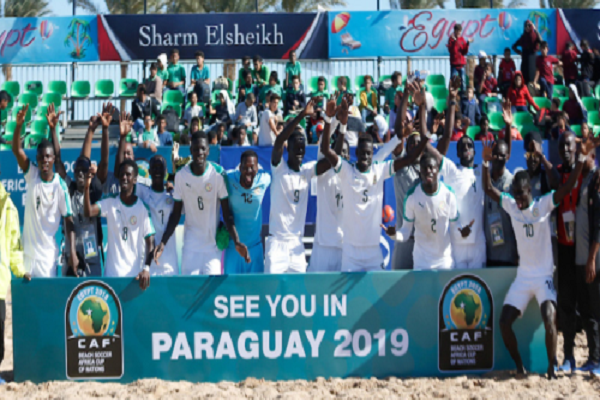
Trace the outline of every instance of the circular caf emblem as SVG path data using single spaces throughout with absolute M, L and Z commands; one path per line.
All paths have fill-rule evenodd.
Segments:
M 445 209 L 445 203 L 440 203 L 439 205 L 439 209 L 442 213 Z
M 533 216 L 537 218 L 539 215 L 539 211 L 537 207 L 533 209 L 532 214 Z
M 261 192 L 261 188 L 259 187 L 255 187 L 257 188 L 253 189 L 253 193 L 256 195 L 257 195 Z
M 174 200 L 173 199 L 169 197 L 168 199 L 167 197 L 166 204 L 169 205 L 173 204 Z
M 137 218 L 136 216 L 132 216 L 130 219 L 131 226 L 132 225 L 136 225 L 137 223 Z
M 210 192 L 212 189 L 212 185 L 209 183 L 208 182 L 205 186 L 205 190 L 208 192 Z

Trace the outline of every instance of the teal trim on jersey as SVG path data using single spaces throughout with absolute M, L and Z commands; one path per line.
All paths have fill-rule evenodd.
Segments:
M 180 199 L 174 199 L 174 198 L 172 199 L 176 202 L 182 202 L 182 200 Z
M 455 218 L 453 219 L 448 220 L 451 222 L 457 222 L 459 220 L 460 216 L 460 214 L 458 210 L 457 209 L 457 213 Z
M 207 161 L 203 172 L 202 174 L 198 175 L 193 172 L 193 169 L 191 163 L 185 166 L 189 166 L 189 169 L 192 175 L 198 177 L 204 176 L 206 173 L 211 164 L 211 162 L 209 161 Z
M 560 203 L 555 203 L 554 198 L 555 197 L 552 197 L 552 201 L 554 208 L 555 208 L 559 207 Z M 553 196 L 555 192 L 555 190 L 551 190 L 550 192 L 544 195 L 545 196 L 551 194 Z M 542 195 L 540 198 L 543 197 Z
M 221 201 L 229 198 L 228 194 L 227 196 L 224 197 L 220 199 Z
M 49 184 L 54 182 L 55 178 L 57 175 L 58 174 L 54 173 L 52 179 L 48 181 L 44 180 L 41 176 L 41 172 L 40 174 L 40 180 L 45 184 Z
M 438 168 L 438 170 L 441 170 L 443 167 L 444 161 L 446 157 L 444 156 L 442 156 L 442 159 Z
M 59 183 L 64 193 L 66 205 L 67 212 L 65 216 L 66 217 L 71 217 L 72 215 L 72 207 L 70 198 L 68 188 L 65 181 L 57 174 L 54 174 L 59 177 L 58 178 Z
M 502 198 L 505 196 L 513 199 L 514 201 L 514 198 L 510 193 L 502 192 L 500 196 L 499 203 L 499 205 L 502 209 Z
M 136 205 L 139 200 L 139 197 L 137 197 L 135 202 L 131 205 L 128 205 L 123 202 L 119 194 L 119 201 L 125 206 L 130 208 Z
M 211 161 L 208 161 L 209 164 L 212 165 L 216 172 L 222 175 L 224 172 L 224 168 L 222 166 Z
M 30 159 L 27 159 L 28 163 L 26 170 L 24 170 L 24 174 L 27 174 L 29 172 L 31 164 L 32 163 Z
M 98 217 L 100 217 L 102 213 L 101 205 L 100 202 L 102 199 L 101 200 L 96 203 L 96 204 L 98 208 L 99 212 L 97 216 Z
M 442 181 L 441 183 L 452 193 L 455 195 L 456 195 L 456 194 L 453 188 L 447 184 Z
M 143 204 L 147 211 L 152 233 L 150 233 L 144 237 L 147 238 L 152 236 L 156 233 L 152 218 L 150 209 L 148 205 L 142 201 L 140 202 Z
M 150 189 L 154 192 L 160 194 L 164 193 L 165 191 L 164 186 L 163 189 L 160 191 L 153 190 L 155 189 L 153 188 L 151 184 Z
M 435 193 L 431 194 L 427 193 L 424 189 L 423 190 L 422 183 L 419 183 L 423 192 L 426 196 L 431 197 L 435 196 L 439 193 L 441 185 L 443 185 L 443 182 L 438 182 L 438 187 Z
M 394 173 L 393 169 L 394 165 L 394 161 L 389 161 L 389 165 L 390 165 L 389 170 L 390 178 Z
M 414 222 L 414 217 L 412 220 L 407 218 L 406 217 L 406 204 L 410 195 L 414 194 L 414 193 L 416 189 L 420 184 L 421 183 L 415 183 L 407 192 L 407 193 L 404 199 L 403 206 L 403 219 L 408 222 Z
M 349 163 L 349 162 L 338 156 L 341 161 L 340 164 L 339 168 L 337 168 L 336 170 L 335 165 L 333 169 L 336 174 L 340 172 L 342 168 L 343 163 L 346 162 L 351 166 L 353 165 Z

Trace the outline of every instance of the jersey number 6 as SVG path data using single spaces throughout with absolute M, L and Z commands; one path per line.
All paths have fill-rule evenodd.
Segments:
M 203 198 L 200 195 L 198 198 L 198 204 L 199 210 L 204 210 Z

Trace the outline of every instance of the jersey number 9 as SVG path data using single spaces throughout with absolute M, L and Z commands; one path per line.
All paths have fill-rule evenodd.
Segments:
M 295 190 L 294 193 L 294 202 L 297 203 L 299 202 L 300 198 L 300 192 L 299 190 Z

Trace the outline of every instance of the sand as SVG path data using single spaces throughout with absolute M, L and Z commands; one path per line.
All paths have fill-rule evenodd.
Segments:
M 140 380 L 127 385 L 112 383 L 77 383 L 62 381 L 49 382 L 37 385 L 30 382 L 13 383 L 12 318 L 9 293 L 7 302 L 6 336 L 5 340 L 6 350 L 5 358 L 0 368 L 0 375 L 9 383 L 0 387 L 0 399 L 83 399 L 87 398 L 108 399 L 122 398 L 127 399 L 176 399 L 201 398 L 230 399 L 247 397 L 264 399 L 271 398 L 304 399 L 329 398 L 367 398 L 371 399 L 416 398 L 430 399 L 435 398 L 478 399 L 498 398 L 541 399 L 575 398 L 600 399 L 600 379 L 579 373 L 571 377 L 562 376 L 557 380 L 549 382 L 543 375 L 531 374 L 523 379 L 517 379 L 511 371 L 494 372 L 481 376 L 466 376 L 444 379 L 430 378 L 400 379 L 393 377 L 382 379 L 359 379 L 319 378 L 314 381 L 290 381 L 272 382 L 250 378 L 240 382 L 200 383 L 174 382 L 151 379 Z M 577 337 L 576 357 L 579 366 L 585 362 L 587 353 L 585 335 L 581 334 Z M 559 349 L 563 347 L 559 336 Z M 559 350 L 559 359 L 563 357 Z

